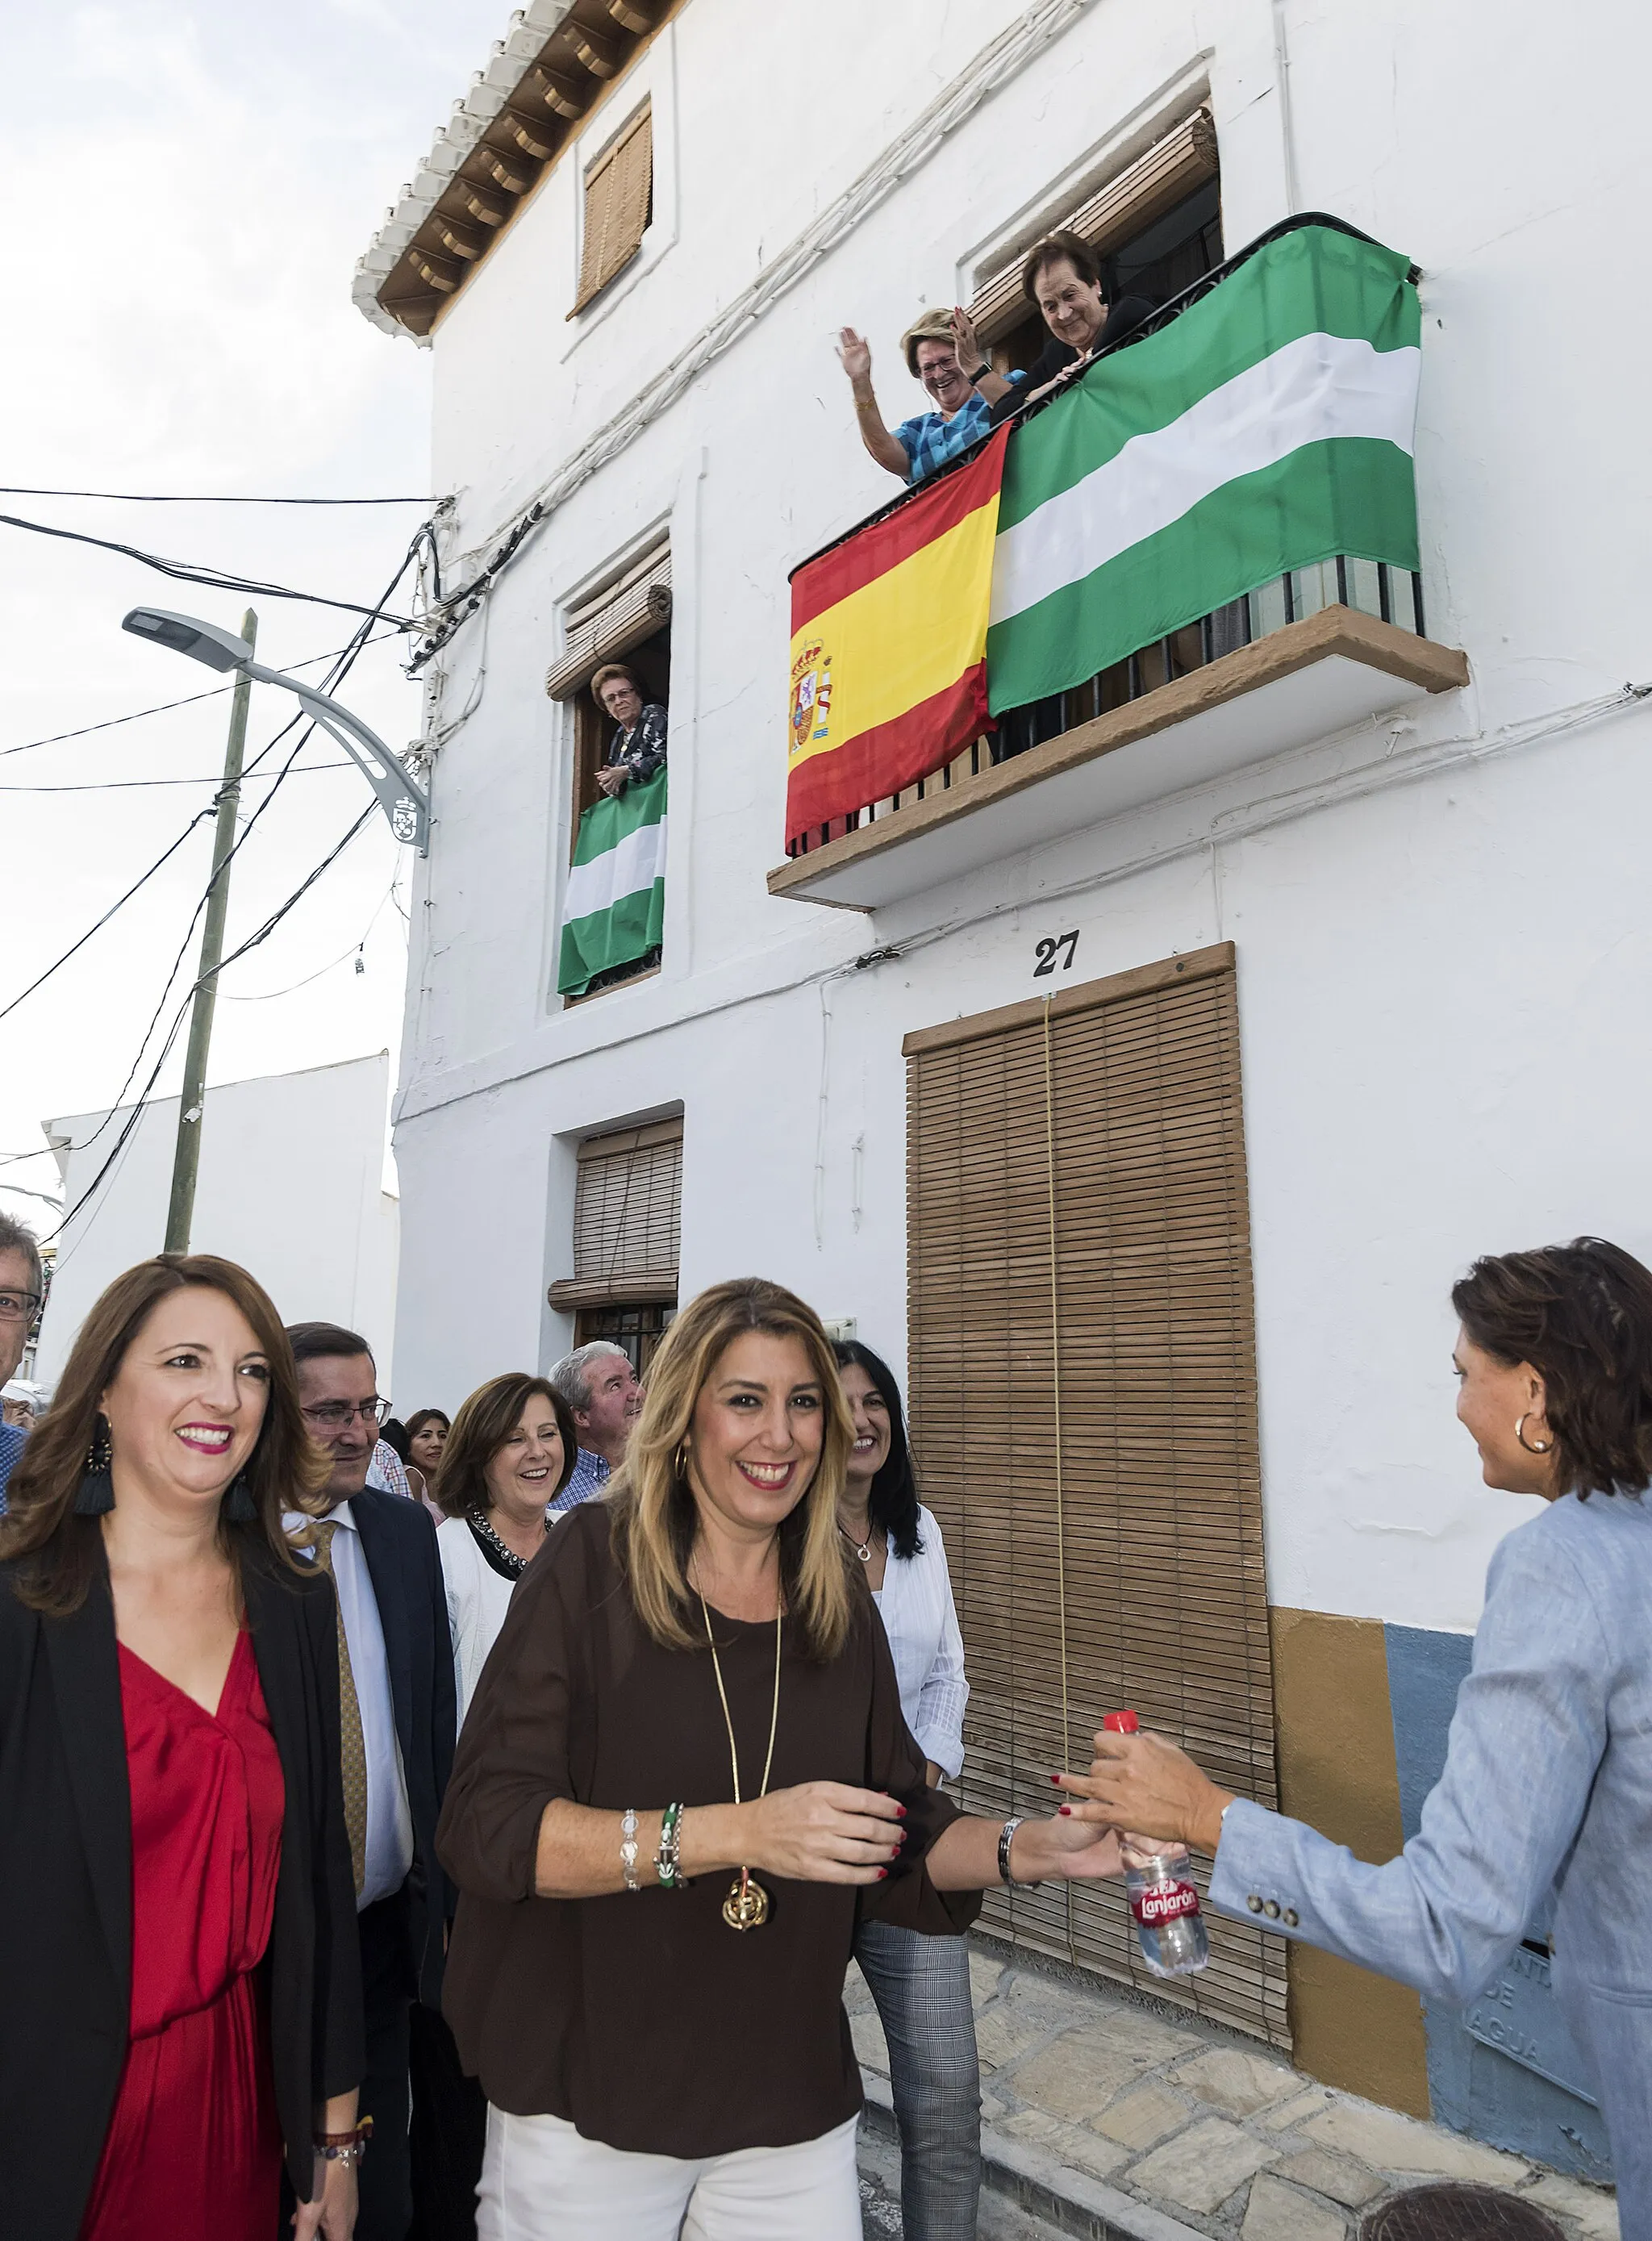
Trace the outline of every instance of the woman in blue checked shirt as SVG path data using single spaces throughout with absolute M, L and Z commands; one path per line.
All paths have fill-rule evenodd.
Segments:
M 839 1531 L 862 1564 L 889 1639 L 906 1725 L 926 1760 L 930 1784 L 958 1776 L 963 1760 L 962 1719 L 968 1696 L 961 1640 L 941 1536 L 933 1515 L 919 1502 L 899 1388 L 886 1363 L 859 1342 L 839 1342 L 834 1350 L 855 1435 L 839 1510 Z M 880 2011 L 889 2049 L 893 2093 L 902 2147 L 902 2214 L 906 2241 L 968 2241 L 976 2232 L 980 2184 L 980 2090 L 966 1943 L 866 1919 L 857 1932 L 854 1952 Z
M 852 327 L 841 330 L 838 345 L 839 358 L 851 382 L 859 430 L 866 451 L 878 464 L 914 486 L 991 432 L 990 407 L 1010 393 L 1010 382 L 991 368 L 966 313 L 960 308 L 926 311 L 902 336 L 900 347 L 909 371 L 924 388 L 934 409 L 906 419 L 893 431 L 885 426 L 872 385 L 870 346 Z

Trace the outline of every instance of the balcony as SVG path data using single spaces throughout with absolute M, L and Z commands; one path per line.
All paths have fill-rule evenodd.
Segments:
M 1468 683 L 1467 658 L 1424 635 L 1409 445 L 1418 346 L 1415 282 L 1404 261 L 1334 220 L 1314 217 L 1275 229 L 1174 301 L 1062 396 L 1033 410 L 1010 435 L 980 633 L 993 719 L 940 739 L 941 753 L 886 766 L 850 739 L 839 786 L 795 786 L 809 694 L 793 698 L 793 789 L 786 861 L 767 875 L 773 895 L 869 912 Z M 921 580 L 900 572 L 922 547 L 922 527 L 890 530 L 903 508 L 946 505 L 943 477 L 920 487 L 793 575 L 795 652 L 832 681 L 811 751 L 843 706 L 881 711 L 864 649 L 922 644 Z M 853 772 L 885 771 L 899 786 L 856 803 Z M 886 602 L 873 633 L 851 609 L 871 596 Z M 1038 627 L 1009 639 L 1018 598 Z M 812 606 L 806 572 L 829 571 Z M 878 751 L 900 727 L 884 718 L 875 731 Z M 954 498 L 943 529 L 956 538 L 962 505 Z M 831 814 L 801 825 L 796 800 Z M 880 537 L 894 560 L 879 574 Z M 1043 523 L 1030 520 L 1055 484 Z M 1068 565 L 1064 539 L 1082 547 Z

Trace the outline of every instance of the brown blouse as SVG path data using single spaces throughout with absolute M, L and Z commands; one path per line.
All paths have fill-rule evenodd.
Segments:
M 728 1929 L 719 1912 L 732 1875 L 718 1870 L 673 1893 L 645 1882 L 642 1891 L 563 1901 L 532 1896 L 539 1821 L 547 1803 L 559 1796 L 604 1810 L 728 1802 L 732 1794 L 727 1737 L 709 1652 L 663 1650 L 640 1627 L 610 1547 L 608 1505 L 599 1500 L 565 1515 L 520 1582 L 465 1719 L 438 1831 L 438 1854 L 461 1892 L 446 1970 L 445 2006 L 465 2064 L 503 2111 L 566 2118 L 585 2136 L 622 2149 L 692 2158 L 816 2138 L 858 2112 L 861 2084 L 840 1998 L 858 1910 L 933 1934 L 960 1934 L 975 1917 L 980 1893 L 937 1894 L 920 1858 L 956 1811 L 926 1781 L 923 1757 L 904 1725 L 888 1644 L 869 1598 L 859 1590 L 850 1641 L 830 1664 L 809 1662 L 785 1624 L 772 1790 L 822 1778 L 889 1792 L 907 1806 L 908 1841 L 887 1882 L 872 1888 L 788 1881 L 761 1872 L 772 1904 L 767 1923 L 746 1934 Z M 760 1783 L 772 1697 L 774 1629 L 712 1615 L 739 1753 L 743 1796 Z

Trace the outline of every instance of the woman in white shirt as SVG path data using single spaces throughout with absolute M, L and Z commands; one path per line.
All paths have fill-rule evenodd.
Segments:
M 547 1529 L 547 1505 L 565 1488 L 574 1467 L 579 1445 L 569 1408 L 546 1381 L 519 1372 L 495 1377 L 462 1404 L 443 1448 L 436 1491 L 446 1520 L 438 1529 L 456 1670 L 458 1719 L 461 1725 L 493 1642 L 503 1624 L 515 1583 L 543 1545 Z
M 839 1531 L 862 1565 L 890 1642 L 906 1723 L 926 1760 L 931 1784 L 958 1776 L 963 1760 L 962 1719 L 968 1696 L 961 1641 L 941 1535 L 933 1515 L 919 1502 L 899 1388 L 887 1365 L 868 1348 L 850 1341 L 836 1345 L 840 1379 L 856 1434 L 839 1511 Z M 966 1943 L 866 1919 L 858 1930 L 854 1952 L 880 2011 L 890 2054 L 892 2090 L 902 2147 L 902 2214 L 906 2241 L 973 2241 L 980 2191 L 980 2087 Z

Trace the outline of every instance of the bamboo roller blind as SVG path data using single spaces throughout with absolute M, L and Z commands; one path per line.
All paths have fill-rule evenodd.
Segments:
M 617 659 L 660 630 L 672 612 L 672 560 L 668 539 L 654 548 L 617 582 L 567 616 L 565 652 L 547 669 L 545 689 L 552 699 L 568 699 L 581 692 L 600 666 Z
M 680 1221 L 683 1123 L 678 1118 L 588 1139 L 579 1145 L 573 1230 L 574 1274 L 550 1286 L 551 1304 L 565 1309 L 644 1299 L 676 1299 Z
M 971 1679 L 963 1803 L 992 1816 L 1049 1810 L 1051 1769 L 1088 1767 L 1091 1737 L 1106 1712 L 1125 1704 L 1187 1746 L 1217 1783 L 1268 1804 L 1276 1803 L 1273 1703 L 1259 1480 L 1251 1276 L 1233 949 L 1227 946 L 908 1037 L 911 1401 L 924 1491 L 945 1532 Z M 1210 1915 L 1211 1964 L 1203 1975 L 1167 1984 L 1142 1969 L 1121 1885 L 992 1892 L 982 1927 L 1178 2002 L 1281 2047 L 1288 2045 L 1283 1947 L 1255 1930 Z
M 1069 215 L 1045 230 L 1076 231 L 1104 257 L 1144 231 L 1218 171 L 1216 135 L 1208 108 L 1202 108 L 1151 147 L 1133 164 Z M 1031 310 L 1021 287 L 1022 257 L 982 284 L 971 304 L 971 315 L 983 340 L 989 342 L 1027 317 Z
M 652 114 L 647 102 L 585 174 L 582 258 L 576 302 L 568 317 L 575 317 L 639 251 L 652 211 Z

